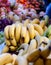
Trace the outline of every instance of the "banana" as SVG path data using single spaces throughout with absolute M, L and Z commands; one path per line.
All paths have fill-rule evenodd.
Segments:
M 44 65 L 44 60 L 42 58 L 38 58 L 34 63 L 33 65 Z
M 34 30 L 36 36 L 41 34 L 38 33 L 38 31 Z
M 16 46 L 17 46 L 17 42 L 16 42 L 15 38 L 11 40 L 10 39 L 11 45 Z
M 18 65 L 17 62 L 16 58 L 17 60 L 17 56 L 18 55 L 14 54 L 12 55 L 13 59 L 12 65 Z
M 9 26 L 10 25 L 6 26 L 4 30 L 5 38 L 8 39 L 9 39 Z
M 37 24 L 33 24 L 36 31 L 38 31 L 40 35 L 43 35 L 43 30 L 41 26 Z
M 10 26 L 9 33 L 10 39 L 14 39 L 15 35 L 14 36 L 15 32 L 15 24 L 13 24 Z
M 44 42 L 49 43 L 49 39 L 47 37 L 43 36 L 42 35 L 40 42 L 40 43 L 44 41 Z
M 50 52 L 50 51 L 47 47 L 45 50 L 41 51 L 40 56 L 44 59 L 46 59 L 48 56 Z
M 30 52 L 37 48 L 38 45 L 35 39 L 32 39 L 30 42 L 29 48 L 28 49 L 28 53 L 32 53 Z
M 51 51 L 49 55 L 47 58 L 47 59 L 51 59 Z
M 27 28 L 24 26 L 22 26 L 21 33 L 21 38 L 24 38 L 25 39 L 27 33 L 25 32 L 27 32 Z
M 31 53 L 27 53 L 26 55 L 28 62 L 34 62 L 38 59 L 40 55 L 40 51 L 37 49 L 33 49 L 35 50 L 31 51 Z
M 33 39 L 35 37 L 34 26 L 32 24 L 28 24 L 27 27 L 29 32 L 30 38 L 31 39 Z
M 46 59 L 45 65 L 51 65 L 51 51 L 49 55 Z
M 41 55 L 43 59 L 45 59 L 49 56 L 50 52 L 49 48 L 50 46 L 50 42 L 48 38 L 44 37 L 43 38 L 41 45 L 39 47 L 40 51 L 41 49 L 40 55 Z
M 45 64 L 46 65 L 51 65 L 51 59 L 46 59 Z
M 38 46 L 40 45 L 42 41 L 41 40 L 41 36 L 39 35 L 38 34 L 35 38 L 36 42 L 37 40 Z M 41 41 L 41 42 L 40 43 L 40 41 Z
M 48 43 L 49 39 L 43 36 L 41 36 L 37 35 L 35 38 L 35 39 L 38 43 L 38 46 L 41 45 L 42 42 L 44 42 Z
M 8 53 L 3 53 L 5 54 L 1 54 L 0 57 L 0 65 L 5 65 L 9 63 L 12 63 L 13 61 L 12 55 Z
M 41 20 L 39 25 L 40 25 L 43 29 L 45 25 L 45 21 L 43 20 Z
M 12 46 L 8 47 L 10 48 L 10 51 L 15 51 L 16 49 L 16 47 Z
M 20 38 L 20 44 L 23 44 L 25 39 L 26 38 Z
M 19 42 L 21 33 L 21 29 L 22 25 L 19 23 L 17 23 L 16 26 L 15 37 L 16 41 Z
M 30 23 L 35 24 L 39 24 L 40 23 L 39 19 L 35 19 Z
M 30 23 L 30 20 L 28 19 L 27 18 L 24 22 L 24 26 L 27 26 L 28 23 Z
M 51 34 L 48 38 L 51 40 Z
M 11 44 L 10 40 L 6 39 L 5 38 L 5 42 L 7 46 L 10 46 Z
M 22 25 L 21 32 L 20 43 L 21 44 L 25 42 L 28 42 L 28 40 L 26 40 L 27 30 L 26 26 Z
M 9 47 L 7 46 L 5 46 L 2 51 L 2 53 L 7 53 L 9 51 Z
M 47 26 L 44 26 L 43 30 L 46 31 L 47 30 Z
M 12 65 L 12 63 L 7 63 L 9 64 L 5 64 L 8 65 Z
M 24 44 L 25 43 L 29 43 L 30 39 L 28 29 L 26 33 L 27 33 L 27 34 L 25 38 Z

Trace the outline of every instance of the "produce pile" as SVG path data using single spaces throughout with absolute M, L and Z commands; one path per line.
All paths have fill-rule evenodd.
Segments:
M 29 43 L 30 41 L 31 40 L 37 36 L 35 35 L 43 35 L 44 32 L 47 28 L 45 24 L 45 21 L 43 19 L 40 23 L 39 19 L 35 19 L 32 21 L 31 22 L 28 18 L 26 21 L 25 20 L 23 24 L 18 22 L 14 24 L 6 26 L 4 31 L 5 35 L 5 39 L 6 37 L 5 41 L 7 46 L 12 47 L 12 45 L 14 49 L 15 49 L 20 45 L 23 43 Z M 40 32 L 40 30 L 41 30 L 41 31 Z M 14 48 L 14 47 L 15 47 L 16 48 Z M 13 51 L 13 50 L 12 49 L 12 51 Z
M 47 18 L 45 18 L 45 19 L 40 21 L 40 20 L 36 18 L 37 19 L 31 20 L 28 19 L 26 20 L 22 23 L 18 21 L 19 22 L 14 23 L 11 25 L 6 26 L 4 30 L 5 39 L 5 43 L 6 43 L 2 51 L 2 54 L 0 56 L 0 65 L 49 65 L 47 64 L 51 65 L 51 26 L 50 24 L 48 28 L 46 25 L 47 25 Z M 4 60 L 8 59 L 7 60 L 7 61 Z
M 41 13 L 40 10 L 38 15 L 37 12 L 35 8 L 37 7 L 33 8 L 29 7 L 31 6 L 27 7 L 26 6 L 27 6 L 31 4 L 30 2 L 28 5 L 28 2 L 26 1 L 27 4 L 26 5 L 25 4 L 19 3 L 14 0 L 13 1 L 13 2 L 10 0 L 9 1 L 7 0 L 3 1 L 5 0 L 1 0 L 0 9 L 0 30 L 4 30 L 5 26 L 10 25 L 15 22 L 17 21 L 21 21 L 22 22 L 24 20 L 28 19 L 33 20 L 35 18 L 39 18 L 45 15 L 46 14 L 42 11 Z M 38 2 L 36 1 L 35 0 L 36 3 L 35 4 Z M 7 3 L 6 5 L 4 4 Z M 33 6 L 33 5 L 32 4 L 32 6 Z M 37 6 L 37 5 L 36 4 L 36 6 Z
M 32 8 L 36 10 L 39 10 L 43 8 L 42 5 L 44 6 L 43 1 L 41 0 L 37 1 L 39 0 L 17 0 L 18 4 L 19 3 L 25 4 L 25 7 L 28 8 Z
M 22 23 L 23 20 L 28 18 L 29 19 L 38 18 L 38 16 L 35 10 L 34 9 L 30 9 L 30 11 L 27 9 L 21 9 L 20 5 L 21 7 L 20 3 L 18 9 L 13 11 L 7 12 L 6 8 L 1 8 L 1 12 L 0 16 L 1 14 L 0 19 L 0 30 L 2 30 L 6 27 L 4 26 L 11 25 L 13 23 L 15 23 L 17 21 L 21 21 Z M 23 8 L 23 7 L 22 6 L 22 8 Z M 33 15 L 33 13 L 34 13 L 34 14 Z
M 9 2 L 6 0 L 1 0 L 0 9 L 0 30 L 3 30 L 1 31 L 0 32 L 0 44 L 2 48 L 1 49 L 3 50 L 0 50 L 0 65 L 51 65 L 51 24 L 49 22 L 49 17 L 46 15 L 45 14 L 43 11 L 41 13 L 40 11 L 38 15 L 36 10 L 40 10 L 40 6 L 42 3 L 42 1 L 40 0 L 40 2 L 39 2 L 36 0 L 29 0 L 31 1 L 27 0 L 29 1 L 26 0 L 13 0 L 13 2 L 10 0 L 9 1 L 11 2 Z M 7 3 L 6 5 L 5 7 L 5 3 Z M 17 3 L 15 2 L 17 1 Z
M 18 55 L 14 54 L 12 54 L 12 55 L 8 53 L 3 53 L 5 54 L 0 55 L 0 64 L 3 65 L 39 65 L 37 64 L 42 65 L 49 65 L 47 64 L 51 65 L 51 55 L 49 47 L 50 45 L 50 40 L 47 38 L 43 36 L 36 36 L 34 40 L 33 38 L 30 43 L 31 44 L 22 44 L 20 47 Z M 7 47 L 4 49 L 7 50 Z M 7 60 L 7 61 L 4 60 L 8 59 Z M 13 49 L 13 48 L 12 47 L 12 49 Z M 23 48 L 25 49 L 22 49 Z M 44 61 L 45 61 L 45 62 L 44 63 Z

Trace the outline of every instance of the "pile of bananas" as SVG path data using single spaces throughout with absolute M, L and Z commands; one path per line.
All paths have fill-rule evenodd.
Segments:
M 34 40 L 33 38 L 30 42 L 30 44 L 21 44 L 18 55 L 14 54 L 6 53 L 0 55 L 0 65 L 51 65 L 51 50 L 48 48 L 51 46 L 51 42 L 50 41 L 47 37 L 41 36 L 37 35 L 39 36 L 36 36 Z M 4 60 L 8 59 L 7 60 L 7 61 Z M 24 48 L 24 49 L 23 50 L 23 48 Z
M 43 20 L 39 21 L 39 19 L 35 19 L 32 21 L 31 21 L 28 19 L 23 22 L 25 23 L 22 23 L 18 22 L 11 25 L 6 26 L 4 30 L 5 35 L 5 39 L 6 47 L 5 45 L 4 50 L 7 49 L 7 50 L 3 52 L 8 52 L 10 50 L 11 51 L 15 51 L 21 44 L 25 43 L 26 44 L 30 42 L 30 40 L 34 39 L 37 35 L 38 35 L 42 36 L 44 32 L 47 28 L 45 24 L 45 20 Z

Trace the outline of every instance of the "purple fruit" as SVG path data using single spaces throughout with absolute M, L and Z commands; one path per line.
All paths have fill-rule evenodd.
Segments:
M 0 30 L 4 30 L 4 28 L 8 25 L 10 25 L 14 22 L 10 20 L 6 19 L 8 18 L 3 18 L 5 19 L 0 20 Z

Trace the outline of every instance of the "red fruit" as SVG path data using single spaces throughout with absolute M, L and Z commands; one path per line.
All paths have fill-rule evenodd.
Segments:
M 35 10 L 40 10 L 40 8 L 35 8 Z
M 32 2 L 36 2 L 36 0 L 32 0 Z
M 35 7 L 38 8 L 39 8 L 39 5 L 36 4 Z
M 40 3 L 38 2 L 35 3 L 38 5 L 40 5 Z

